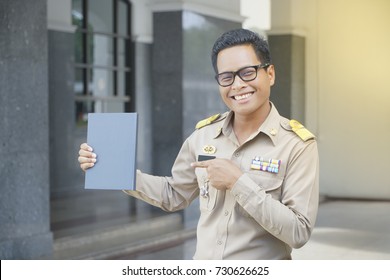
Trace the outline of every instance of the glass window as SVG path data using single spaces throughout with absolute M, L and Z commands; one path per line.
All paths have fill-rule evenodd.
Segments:
M 122 35 L 126 35 L 129 33 L 128 28 L 129 28 L 128 23 L 129 7 L 125 1 L 119 1 L 118 4 L 118 34 Z
M 118 56 L 118 67 L 121 68 L 126 68 L 127 66 L 126 61 L 127 53 L 126 51 L 129 45 L 127 39 L 118 39 L 118 44 L 117 48 L 118 48 L 117 52 Z
M 92 45 L 91 49 L 92 53 L 93 54 L 89 57 L 92 59 L 88 62 L 97 66 L 112 66 L 114 65 L 113 60 L 114 54 L 115 56 L 113 49 L 114 40 L 115 39 L 110 36 L 105 35 L 95 34 L 91 43 Z
M 117 76 L 117 90 L 118 96 L 124 96 L 128 95 L 126 93 L 125 81 L 127 80 L 127 72 L 123 71 L 118 71 Z
M 76 122 L 79 124 L 85 124 L 87 114 L 90 112 L 122 112 L 126 109 L 125 103 L 130 102 L 130 93 L 128 89 L 129 85 L 130 71 L 128 54 L 131 53 L 128 49 L 131 45 L 129 44 L 130 36 L 129 20 L 130 16 L 130 1 L 122 0 L 73 0 L 72 15 L 73 24 L 77 27 L 75 34 L 75 80 L 74 89 L 76 105 Z
M 89 1 L 88 12 L 88 22 L 94 32 L 112 33 L 114 29 L 113 26 L 113 16 L 114 18 L 113 10 L 113 6 L 115 1 L 99 0 Z
M 72 5 L 72 21 L 73 25 L 77 26 L 78 28 L 82 28 L 83 26 L 83 1 L 81 0 L 73 0 Z
M 104 97 L 113 96 L 114 94 L 113 81 L 113 77 L 114 73 L 111 70 L 95 68 L 91 70 L 90 81 L 90 91 L 93 96 L 100 98 Z
M 65 157 L 62 162 L 55 167 L 64 167 L 67 163 L 72 167 L 57 176 L 68 189 L 51 198 L 51 229 L 55 238 L 87 233 L 89 234 L 101 229 L 122 226 L 124 222 L 130 223 L 135 218 L 129 214 L 135 212 L 135 204 L 131 202 L 131 198 L 127 199 L 123 197 L 123 193 L 116 191 L 98 191 L 90 190 L 86 193 L 83 189 L 84 181 L 83 173 L 80 169 L 74 152 L 81 144 L 87 140 L 87 128 L 88 114 L 98 112 L 126 112 L 130 107 L 130 68 L 127 63 L 130 59 L 127 55 L 134 53 L 126 48 L 133 46 L 128 43 L 131 39 L 129 24 L 131 5 L 130 0 L 72 0 L 72 21 L 76 29 L 74 36 L 74 72 L 73 87 L 75 126 L 70 128 L 73 133 L 65 135 L 71 142 L 65 142 L 70 146 L 61 146 L 69 151 L 69 158 Z
M 74 91 L 76 95 L 84 95 L 85 89 L 84 84 L 85 76 L 85 69 L 77 69 L 76 67 L 75 72 L 75 76 Z

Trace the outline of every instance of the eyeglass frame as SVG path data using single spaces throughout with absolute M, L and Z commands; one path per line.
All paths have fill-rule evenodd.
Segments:
M 248 66 L 241 68 L 236 71 L 229 71 L 220 73 L 215 75 L 215 78 L 218 84 L 222 87 L 226 87 L 231 86 L 234 82 L 237 75 L 242 81 L 247 82 L 255 80 L 257 78 L 257 74 L 259 69 L 263 69 L 268 67 L 272 64 L 268 63 L 264 63 L 266 64 L 260 63 L 262 64 L 252 66 Z M 229 74 L 227 73 L 233 74 L 232 82 L 230 84 L 226 85 L 221 85 L 219 80 L 218 77 L 223 74 Z M 254 77 L 255 78 L 246 79 L 241 76 L 240 73 L 243 70 L 248 68 L 254 68 L 256 73 Z

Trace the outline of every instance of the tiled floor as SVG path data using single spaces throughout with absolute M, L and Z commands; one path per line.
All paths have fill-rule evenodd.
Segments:
M 381 260 L 390 260 L 390 201 L 350 200 L 332 200 L 323 202 L 320 207 L 316 226 L 309 242 L 303 248 L 294 251 L 294 259 L 344 260 L 349 259 L 354 260 L 358 259 L 369 260 L 383 259 Z
M 100 191 L 63 199 L 52 202 L 52 227 L 56 241 L 64 241 L 65 247 L 68 239 L 75 235 L 80 237 L 74 239 L 87 244 L 84 248 L 80 247 L 79 255 L 102 258 L 139 259 L 192 259 L 195 249 L 196 242 L 194 229 L 189 229 L 184 226 L 180 214 L 173 216 L 139 201 L 135 202 L 122 192 L 105 192 Z M 302 248 L 293 251 L 293 259 L 300 260 L 310 260 L 314 259 L 327 260 L 361 259 L 366 260 L 379 259 L 390 260 L 390 201 L 350 200 L 325 200 L 320 205 L 316 226 L 309 242 Z M 60 254 L 58 258 L 77 258 L 77 255 Z M 100 247 L 106 247 L 106 250 L 96 255 L 91 254 Z M 100 244 L 91 242 L 92 238 L 99 239 Z M 114 253 L 115 249 L 122 251 L 120 255 Z M 141 227 L 145 228 L 145 234 L 139 231 Z
M 175 246 L 189 237 L 194 236 L 194 232 L 184 232 L 183 213 L 167 213 L 158 208 L 149 205 L 133 198 L 120 191 L 97 191 L 90 190 L 66 195 L 51 200 L 51 227 L 54 237 L 54 254 L 50 256 L 44 256 L 44 259 L 79 259 L 92 258 L 101 259 L 120 258 L 124 255 L 128 258 L 136 258 L 140 252 L 153 251 Z M 180 238 L 177 237 L 180 232 Z
M 320 204 L 317 222 L 311 238 L 307 244 L 300 249 L 293 250 L 293 260 L 390 260 L 390 201 L 338 200 L 327 200 Z M 136 259 L 191 259 L 195 249 L 196 243 L 196 239 L 191 239 L 178 246 L 162 250 L 156 252 L 138 255 Z

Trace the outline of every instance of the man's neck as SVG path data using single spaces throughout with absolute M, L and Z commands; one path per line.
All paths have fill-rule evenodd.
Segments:
M 234 114 L 233 127 L 234 132 L 237 138 L 240 145 L 244 143 L 253 133 L 255 133 L 264 122 L 269 115 L 271 108 L 270 103 L 266 108 L 266 110 L 262 110 L 251 115 L 244 115 Z

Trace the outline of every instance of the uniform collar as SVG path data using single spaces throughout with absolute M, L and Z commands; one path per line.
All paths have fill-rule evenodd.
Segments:
M 252 137 L 255 137 L 261 132 L 268 136 L 270 138 L 274 145 L 276 145 L 280 127 L 280 123 L 281 117 L 276 108 L 272 102 L 270 102 L 271 108 L 270 112 L 266 119 L 256 132 Z M 233 131 L 232 124 L 231 124 L 234 113 L 233 111 L 229 111 L 224 121 L 220 125 L 217 129 L 216 134 L 214 138 L 216 138 L 222 134 L 228 137 Z
M 261 126 L 260 127 L 258 131 L 259 133 L 261 132 L 268 136 L 272 141 L 274 145 L 276 145 L 278 137 L 280 130 L 280 126 L 281 116 L 272 102 L 270 102 L 271 106 L 271 110 L 268 116 Z
M 234 117 L 234 112 L 232 111 L 230 111 L 225 113 L 226 115 L 226 117 L 224 121 L 218 126 L 215 137 L 213 138 L 216 138 L 220 136 L 222 134 L 228 137 L 232 132 L 233 129 L 231 123 L 233 115 Z

